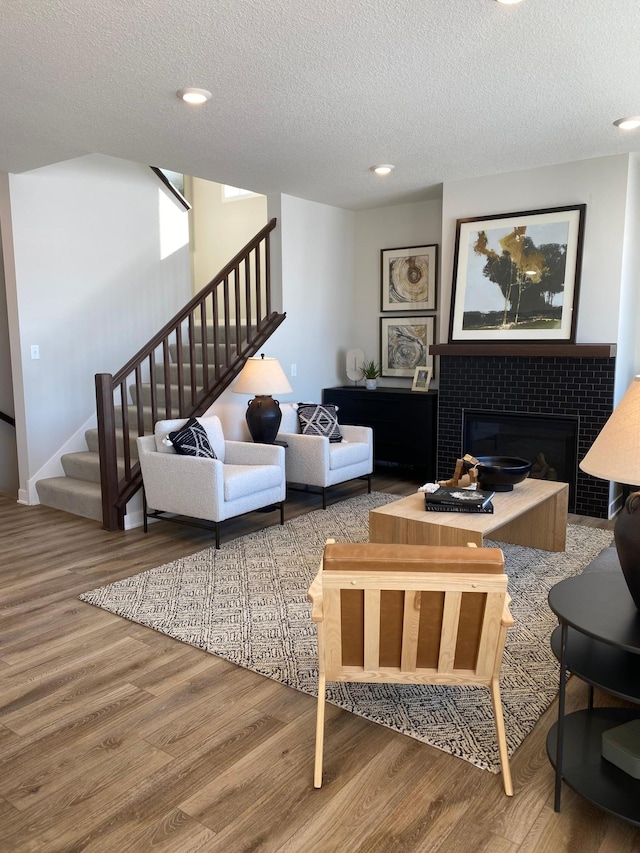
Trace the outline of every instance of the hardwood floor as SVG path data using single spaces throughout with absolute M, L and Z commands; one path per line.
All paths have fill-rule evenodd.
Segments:
M 319 791 L 312 788 L 315 699 L 77 600 L 81 592 L 192 553 L 212 544 L 206 531 L 165 523 L 155 524 L 147 536 L 140 530 L 108 534 L 93 522 L 42 507 L 22 507 L 6 497 L 0 500 L 0 852 L 9 853 L 36 851 L 168 851 L 174 853 L 193 851 L 298 851 L 389 853 L 393 851 L 596 853 L 640 851 L 640 831 L 596 809 L 564 787 L 560 815 L 553 811 L 553 773 L 545 752 L 545 735 L 556 714 L 555 705 L 548 710 L 512 760 L 515 797 L 505 798 L 500 777 L 331 706 L 327 706 L 324 785 Z M 222 542 L 277 521 L 277 515 L 255 514 L 224 524 Z M 416 483 L 376 473 L 373 489 L 403 495 L 415 490 Z M 320 507 L 319 496 L 292 490 L 287 506 L 287 517 Z M 568 708 L 584 706 L 587 687 L 572 678 L 568 690 Z M 361 482 L 333 490 L 330 500 L 362 492 Z M 603 526 L 606 522 L 574 518 L 570 520 Z

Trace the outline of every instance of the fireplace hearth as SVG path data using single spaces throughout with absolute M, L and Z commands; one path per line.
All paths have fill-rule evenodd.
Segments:
M 439 345 L 431 350 L 440 356 L 439 377 L 437 477 L 443 480 L 451 476 L 457 459 L 466 452 L 475 455 L 515 455 L 527 459 L 535 452 L 536 459 L 530 461 L 553 468 L 558 479 L 570 483 L 570 509 L 574 513 L 607 519 L 609 507 L 609 482 L 586 475 L 576 464 L 583 458 L 613 410 L 615 357 L 574 356 L 569 354 L 570 346 L 566 347 L 567 355 L 545 355 L 545 347 L 539 346 L 540 354 L 510 355 L 506 346 L 503 354 L 475 354 L 472 347 L 450 347 L 452 354 L 447 354 L 448 345 Z M 520 417 L 537 427 L 543 421 L 575 430 L 575 437 L 557 436 L 552 443 L 563 445 L 564 455 L 571 458 L 568 463 L 556 461 L 555 450 L 527 445 L 516 453 L 510 436 L 506 445 L 491 438 L 486 426 L 480 427 L 477 436 L 481 449 L 465 445 L 472 437 L 463 433 L 463 422 L 470 412 L 499 415 L 507 422 L 507 434 Z M 544 455 L 544 462 L 538 459 L 539 454 Z

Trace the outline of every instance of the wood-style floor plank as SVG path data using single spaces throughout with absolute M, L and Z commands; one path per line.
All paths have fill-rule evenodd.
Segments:
M 328 704 L 323 787 L 316 791 L 312 784 L 316 699 L 78 600 L 82 592 L 210 547 L 213 539 L 206 530 L 156 523 L 145 537 L 142 529 L 108 534 L 95 523 L 43 507 L 24 507 L 0 496 L 0 853 L 109 853 L 157 851 L 169 853 L 259 851 L 263 853 L 477 853 L 574 853 L 629 853 L 640 850 L 640 830 L 591 806 L 564 786 L 560 815 L 553 811 L 553 771 L 546 756 L 545 736 L 558 711 L 553 703 L 511 761 L 516 795 L 504 797 L 501 778 Z M 222 541 L 278 523 L 277 514 L 252 514 L 223 524 Z M 419 484 L 390 472 L 374 474 L 374 489 L 403 496 Z M 321 508 L 320 496 L 314 493 L 290 492 L 286 517 Z M 571 678 L 567 693 L 568 709 L 585 706 L 585 686 Z M 330 501 L 362 493 L 364 486 L 356 482 L 331 490 Z M 573 517 L 574 522 L 602 526 L 608 523 Z M 611 698 L 597 693 L 596 702 L 611 705 Z

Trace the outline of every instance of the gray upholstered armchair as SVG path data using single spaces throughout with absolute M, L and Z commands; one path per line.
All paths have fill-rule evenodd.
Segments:
M 179 455 L 168 439 L 168 434 L 179 430 L 187 424 L 187 419 L 166 420 L 156 423 L 154 436 L 140 436 L 137 440 L 144 490 L 144 528 L 146 533 L 148 517 L 178 520 L 170 516 L 184 516 L 213 522 L 215 531 L 215 547 L 220 548 L 219 521 L 275 504 L 280 510 L 280 523 L 284 524 L 284 503 L 286 492 L 284 449 L 279 446 L 236 441 L 225 441 L 219 417 L 198 418 L 216 458 L 205 458 L 189 455 Z
M 320 488 L 322 493 L 322 507 L 326 510 L 326 488 L 356 478 L 366 478 L 368 483 L 368 492 L 371 492 L 371 474 L 373 470 L 373 432 L 370 427 L 338 424 L 342 440 L 333 440 L 328 437 L 330 426 L 324 435 L 301 434 L 297 407 L 293 404 L 281 404 L 282 419 L 277 439 L 286 445 L 286 478 L 289 483 L 303 484 Z

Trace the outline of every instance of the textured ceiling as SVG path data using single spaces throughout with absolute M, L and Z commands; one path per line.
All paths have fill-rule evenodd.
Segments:
M 91 152 L 100 152 L 266 193 L 279 192 L 352 209 L 416 200 L 436 195 L 443 181 L 640 150 L 640 130 L 624 134 L 611 124 L 619 116 L 640 113 L 640 7 L 637 0 L 526 0 L 518 6 L 504 6 L 489 0 L 225 0 L 0 0 L 0 171 L 19 172 Z M 202 108 L 186 107 L 174 93 L 189 84 L 211 90 L 214 98 Z M 367 167 L 388 161 L 397 167 L 386 180 L 374 176 Z

